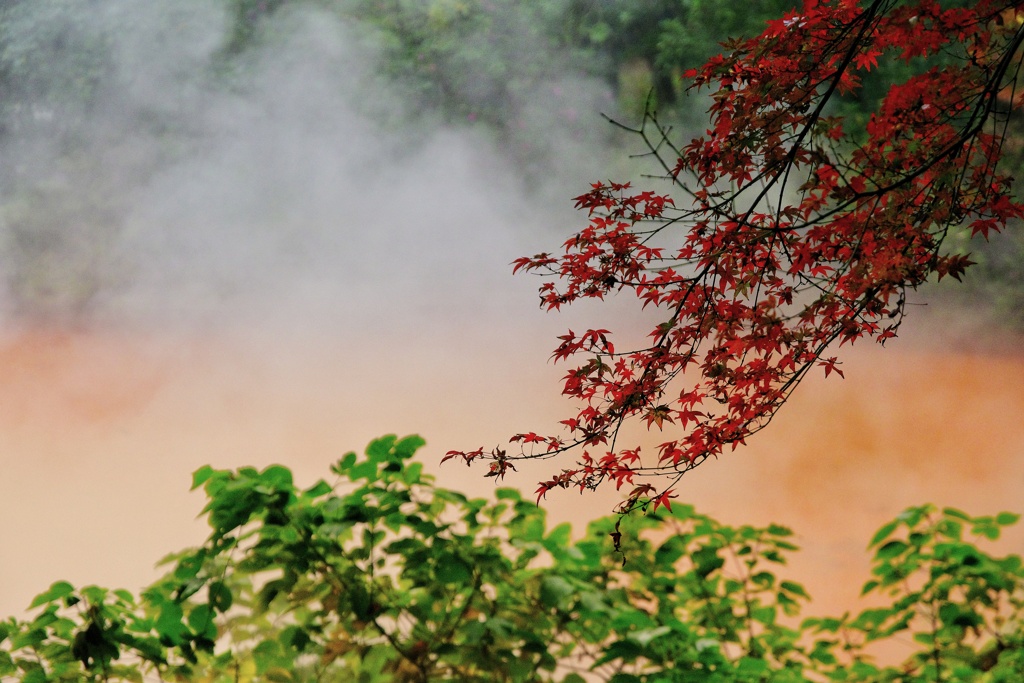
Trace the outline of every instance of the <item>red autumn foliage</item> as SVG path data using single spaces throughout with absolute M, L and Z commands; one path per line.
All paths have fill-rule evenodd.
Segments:
M 567 435 L 518 434 L 519 452 L 452 451 L 444 458 L 491 459 L 490 476 L 502 476 L 515 460 L 561 457 L 575 462 L 538 486 L 538 500 L 553 488 L 593 489 L 609 479 L 627 493 L 621 510 L 670 504 L 672 487 L 684 473 L 765 427 L 805 375 L 815 367 L 843 376 L 828 348 L 867 337 L 883 343 L 896 335 L 904 315 L 907 293 L 933 276 L 959 278 L 972 261 L 942 249 L 949 231 L 964 228 L 984 239 L 1024 213 L 998 163 L 1022 62 L 1024 13 L 1015 2 L 981 0 L 968 8 L 945 9 L 935 0 L 805 0 L 803 8 L 769 24 L 760 37 L 726 44 L 727 52 L 688 74 L 693 90 L 711 90 L 710 128 L 680 149 L 671 147 L 667 134 L 650 115 L 637 130 L 662 166 L 676 196 L 633 189 L 629 184 L 595 183 L 575 204 L 589 215 L 589 225 L 565 242 L 563 252 L 517 259 L 513 269 L 555 276 L 539 289 L 543 307 L 556 310 L 579 299 L 631 292 L 642 307 L 661 312 L 644 348 L 616 351 L 605 329 L 562 335 L 553 359 L 580 363 L 565 376 L 563 393 L 579 401 L 583 408 L 563 422 Z M 857 93 L 862 78 L 884 54 L 911 62 L 941 55 L 940 64 L 892 87 L 862 131 L 827 112 L 836 95 Z M 616 442 L 622 423 L 634 417 L 670 436 L 651 456 Z

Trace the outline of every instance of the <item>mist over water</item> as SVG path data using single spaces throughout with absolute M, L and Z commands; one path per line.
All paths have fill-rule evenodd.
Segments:
M 8 14 L 6 30 L 36 26 L 24 58 L 51 60 L 39 89 L 61 86 L 61 54 L 92 55 L 101 74 L 88 108 L 25 94 L 3 141 L 0 186 L 5 204 L 0 231 L 0 505 L 6 547 L 0 551 L 0 614 L 16 613 L 55 579 L 137 588 L 157 575 L 152 566 L 164 553 L 202 541 L 201 495 L 187 493 L 191 471 L 209 462 L 222 468 L 283 462 L 310 484 L 343 454 L 386 432 L 420 433 L 429 441 L 424 457 L 443 485 L 485 495 L 493 484 L 478 470 L 435 464 L 447 449 L 498 445 L 517 430 L 549 430 L 571 407 L 558 396 L 562 368 L 545 363 L 566 327 L 608 327 L 628 336 L 633 318 L 618 301 L 553 315 L 537 310 L 536 279 L 510 276 L 513 258 L 555 248 L 582 222 L 569 201 L 595 179 L 620 176 L 599 146 L 613 100 L 605 87 L 570 71 L 536 85 L 516 107 L 526 130 L 537 131 L 527 162 L 515 143 L 470 122 L 446 122 L 380 76 L 378 36 L 323 11 L 282 9 L 256 48 L 229 62 L 222 60 L 229 22 L 222 3 L 89 3 L 51 1 L 19 4 L 19 12 L 50 12 L 49 19 Z M 811 379 L 763 436 L 688 476 L 679 496 L 732 523 L 777 521 L 795 526 L 806 549 L 795 568 L 827 612 L 846 609 L 866 575 L 864 545 L 874 529 L 906 506 L 931 500 L 981 514 L 1020 507 L 1024 499 L 1023 362 L 1014 340 L 998 355 L 984 346 L 956 354 L 943 342 L 923 343 L 946 323 L 924 323 L 889 349 L 857 348 L 846 367 L 847 381 Z M 617 497 L 610 491 L 583 500 L 569 492 L 549 497 L 552 517 L 579 521 L 609 512 Z M 525 468 L 503 483 L 531 491 L 545 470 Z M 661 441 L 656 434 L 645 438 L 645 451 Z M 1007 546 L 1024 552 L 1020 533 Z
M 598 103 L 610 95 L 582 78 L 539 84 L 522 123 L 543 132 L 532 168 L 517 166 L 509 149 L 484 127 L 445 125 L 379 76 L 379 52 L 369 27 L 347 25 L 327 11 L 282 8 L 255 48 L 228 60 L 224 53 L 228 20 L 221 3 L 195 3 L 186 9 L 105 2 L 86 24 L 52 28 L 66 44 L 38 57 L 83 59 L 66 45 L 89 41 L 103 67 L 88 107 L 73 103 L 65 110 L 38 103 L 21 131 L 9 136 L 6 152 L 14 169 L 4 189 L 16 200 L 3 225 L 7 294 L 0 307 L 11 317 L 47 317 L 56 321 L 188 328 L 264 319 L 280 314 L 353 324 L 354 319 L 377 318 L 382 300 L 398 312 L 428 318 L 479 303 L 508 275 L 507 264 L 541 233 L 552 234 L 552 215 L 571 220 L 567 198 L 601 168 L 598 154 L 572 136 L 567 127 L 592 126 L 564 117 L 566 97 L 600 130 Z M 44 27 L 77 20 L 78 14 L 41 22 Z M 574 166 L 587 158 L 590 168 Z
M 36 591 L 61 575 L 78 582 L 139 586 L 162 554 L 202 539 L 195 498 L 186 494 L 190 472 L 207 461 L 226 467 L 282 461 L 315 479 L 343 453 L 387 432 L 422 433 L 441 449 L 505 437 L 511 423 L 492 431 L 488 402 L 514 420 L 509 404 L 538 405 L 519 385 L 545 377 L 548 340 L 563 323 L 540 325 L 538 337 L 522 336 L 539 321 L 533 282 L 511 280 L 511 259 L 568 231 L 557 227 L 575 221 L 568 199 L 599 169 L 601 154 L 572 132 L 599 122 L 599 102 L 611 95 L 591 81 L 568 73 L 538 85 L 520 111 L 523 126 L 539 131 L 528 165 L 483 125 L 447 124 L 379 76 L 377 36 L 326 12 L 283 8 L 253 49 L 226 61 L 229 19 L 222 3 L 90 3 L 52 1 L 19 4 L 3 15 L 0 29 L 24 36 L 13 43 L 33 77 L 6 119 L 0 224 L 0 498 L 8 547 L 0 556 L 0 613 L 20 611 Z M 62 99 L 70 73 L 85 72 L 92 97 Z M 516 367 L 526 357 L 537 370 Z

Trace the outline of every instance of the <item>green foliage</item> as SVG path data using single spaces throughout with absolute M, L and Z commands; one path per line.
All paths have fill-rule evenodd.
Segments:
M 677 75 L 688 69 L 695 68 L 723 50 L 722 44 L 730 40 L 757 35 L 763 31 L 768 20 L 777 18 L 801 4 L 796 0 L 772 0 L 755 3 L 744 2 L 717 2 L 713 0 L 675 0 L 664 19 L 657 24 L 656 48 L 653 61 L 661 71 Z
M 899 667 L 877 667 L 862 660 L 848 671 L 833 670 L 834 680 L 923 682 L 930 681 L 1018 681 L 1024 679 L 1024 575 L 1020 556 L 994 557 L 979 549 L 981 540 L 998 540 L 1002 528 L 1017 522 L 1020 515 L 1005 513 L 992 516 L 972 517 L 952 507 L 939 510 L 930 505 L 908 509 L 878 531 L 868 546 L 875 551 L 871 580 L 864 585 L 862 593 L 880 598 L 883 606 L 863 611 L 854 619 L 811 620 L 804 625 L 821 634 L 835 634 L 846 640 L 848 648 L 889 639 L 911 639 L 918 649 Z
M 286 0 L 229 0 L 228 4 L 229 8 L 230 24 L 224 47 L 224 51 L 228 54 L 236 54 L 246 49 L 256 40 L 261 22 L 266 18 L 270 16 L 284 4 Z
M 530 0 L 514 3 L 500 3 L 487 0 L 432 0 L 425 2 L 354 0 L 328 3 L 380 31 L 386 46 L 384 68 L 417 91 L 428 102 L 462 116 L 471 115 L 494 124 L 514 129 L 524 95 L 535 92 L 538 82 L 563 78 L 566 71 L 602 80 L 619 95 L 619 110 L 605 113 L 631 115 L 651 90 L 655 101 L 668 108 L 675 104 L 681 90 L 680 74 L 720 51 L 722 40 L 759 33 L 766 22 L 798 4 L 792 0 L 774 0 L 757 4 L 695 0 Z
M 618 107 L 601 105 L 608 115 L 639 116 L 649 92 L 663 108 L 673 109 L 682 90 L 681 73 L 722 50 L 721 41 L 759 33 L 766 22 L 799 4 L 793 0 L 774 0 L 757 4 L 695 0 L 527 0 L 510 4 L 485 0 L 300 0 L 267 2 L 252 0 L 232 0 L 227 52 L 234 55 L 260 43 L 260 29 L 271 30 L 275 12 L 281 5 L 316 7 L 335 13 L 377 38 L 382 50 L 381 70 L 421 106 L 457 121 L 478 121 L 490 125 L 521 142 L 539 131 L 516 132 L 531 124 L 527 111 L 539 95 L 551 106 L 549 124 L 562 113 L 559 92 L 569 86 L 562 81 L 591 78 L 600 81 L 617 94 Z
M 726 526 L 681 503 L 655 514 L 597 520 L 578 541 L 566 524 L 548 529 L 543 511 L 511 489 L 498 488 L 492 499 L 472 498 L 441 488 L 411 459 L 423 440 L 390 436 L 371 443 L 362 457 L 349 452 L 330 469 L 337 480 L 299 488 L 286 467 L 197 470 L 192 487 L 205 489 L 211 534 L 202 546 L 168 557 L 169 572 L 140 595 L 57 582 L 32 602 L 35 617 L 0 621 L 0 681 L 140 681 L 158 674 L 165 681 L 563 681 L 600 680 L 618 683 L 669 681 L 1017 681 L 1024 670 L 1021 611 L 1024 600 L 1024 571 L 1019 557 L 993 558 L 964 536 L 993 540 L 1017 515 L 972 518 L 954 509 L 912 508 L 881 529 L 870 543 L 875 552 L 873 579 L 864 588 L 883 602 L 853 618 L 796 620 L 809 597 L 801 586 L 777 575 L 795 546 L 786 527 Z M 919 647 L 900 668 L 877 666 L 864 651 L 871 643 L 909 636 Z

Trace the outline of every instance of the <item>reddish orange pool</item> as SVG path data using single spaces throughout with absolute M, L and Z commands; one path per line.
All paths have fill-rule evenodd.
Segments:
M 293 341 L 261 340 L 243 333 L 161 339 L 141 334 L 26 329 L 0 341 L 0 502 L 4 544 L 0 560 L 0 615 L 18 612 L 55 579 L 136 588 L 155 577 L 154 562 L 168 552 L 202 541 L 201 495 L 188 493 L 191 471 L 206 463 L 227 467 L 283 462 L 312 483 L 334 459 L 385 432 L 422 433 L 429 441 L 424 457 L 437 461 L 446 449 L 496 444 L 518 429 L 541 429 L 564 416 L 555 380 L 562 369 L 544 366 L 547 339 L 486 355 L 484 346 L 458 335 L 426 347 L 406 339 L 352 343 L 337 339 Z M 846 380 L 810 378 L 771 426 L 745 447 L 692 473 L 679 493 L 704 511 L 733 523 L 773 521 L 793 526 L 804 549 L 790 569 L 816 596 L 816 614 L 852 608 L 869 563 L 863 547 L 873 531 L 905 506 L 930 501 L 980 514 L 1024 508 L 1024 353 L 958 350 L 902 340 L 890 349 L 858 348 L 846 359 Z M 581 502 L 575 493 L 562 492 L 547 501 L 555 519 L 572 519 L 583 507 L 594 516 L 610 511 L 614 493 Z M 478 472 L 455 464 L 433 468 L 443 485 L 479 491 L 492 484 Z M 541 472 L 524 472 L 504 483 L 531 491 Z M 1017 528 L 1003 547 L 1024 553 L 1024 533 Z

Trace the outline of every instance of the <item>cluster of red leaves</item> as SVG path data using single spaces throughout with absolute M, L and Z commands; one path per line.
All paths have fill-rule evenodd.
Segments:
M 590 215 L 589 225 L 565 243 L 562 255 L 541 254 L 515 261 L 515 271 L 540 271 L 557 277 L 540 288 L 542 305 L 549 309 L 614 292 L 631 292 L 645 308 L 664 312 L 644 348 L 617 352 L 606 329 L 566 334 L 554 353 L 555 360 L 587 359 L 566 375 L 563 393 L 582 402 L 578 414 L 563 421 L 569 436 L 516 435 L 521 452 L 450 452 L 446 458 L 491 459 L 490 475 L 502 476 L 515 460 L 576 452 L 575 463 L 538 486 L 538 500 L 553 488 L 592 489 L 609 479 L 628 493 L 621 510 L 669 504 L 673 486 L 682 474 L 764 427 L 813 366 L 842 375 L 836 358 L 823 355 L 827 347 L 867 337 L 883 342 L 897 334 L 908 292 L 933 275 L 959 278 L 971 261 L 941 249 L 948 230 L 964 227 L 985 237 L 1024 215 L 1024 206 L 1010 195 L 1010 181 L 997 167 L 1007 116 L 1005 92 L 1016 84 L 1024 39 L 1024 14 L 1014 3 L 981 0 L 970 8 L 943 9 L 936 0 L 805 0 L 803 8 L 771 23 L 760 37 L 725 45 L 730 52 L 687 74 L 696 89 L 711 89 L 710 129 L 665 159 L 667 133 L 649 116 L 638 130 L 687 204 L 665 194 L 634 191 L 629 184 L 599 183 L 575 202 Z M 845 120 L 825 114 L 834 95 L 857 92 L 861 78 L 885 55 L 914 61 L 943 54 L 942 64 L 893 86 L 863 131 L 849 131 Z M 621 424 L 631 417 L 673 434 L 650 459 L 616 444 Z

